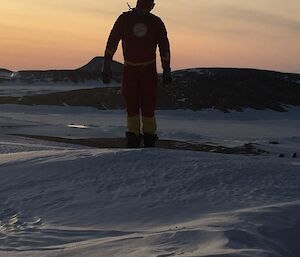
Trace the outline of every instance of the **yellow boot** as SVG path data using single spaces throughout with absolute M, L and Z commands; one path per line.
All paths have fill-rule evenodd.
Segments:
M 151 117 L 142 117 L 143 127 L 143 133 L 146 134 L 155 134 L 157 129 L 156 120 L 155 116 Z
M 127 121 L 128 131 L 126 132 L 127 144 L 127 148 L 138 148 L 141 146 L 141 142 L 142 138 L 140 134 L 140 117 L 138 114 L 137 116 L 129 117 L 128 116 Z
M 154 116 L 150 118 L 148 117 L 142 117 L 143 124 L 144 142 L 144 147 L 155 147 L 155 144 L 158 139 L 156 132 L 157 129 L 156 120 L 155 116 Z
M 137 116 L 127 117 L 127 122 L 128 132 L 134 133 L 136 135 L 140 135 L 140 125 L 141 127 L 140 121 L 140 117 L 139 115 L 135 115 Z

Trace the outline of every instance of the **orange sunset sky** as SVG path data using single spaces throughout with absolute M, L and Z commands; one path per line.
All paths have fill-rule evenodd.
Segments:
M 156 6 L 153 13 L 161 17 L 167 26 L 172 50 L 172 70 L 183 68 L 194 67 L 246 67 L 267 69 L 292 72 L 300 72 L 300 0 L 253 0 L 249 1 L 237 0 L 156 0 Z M 121 12 L 128 10 L 126 0 L 5 0 L 1 0 L 0 17 L 0 68 L 5 68 L 13 70 L 30 69 L 71 69 L 80 67 L 96 56 L 103 56 L 107 38 L 114 22 Z M 120 46 L 114 59 L 123 62 Z M 127 0 L 134 7 L 136 0 Z

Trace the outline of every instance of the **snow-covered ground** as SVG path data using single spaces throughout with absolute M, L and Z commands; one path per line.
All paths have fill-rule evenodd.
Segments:
M 108 87 L 105 85 L 100 81 L 92 81 L 75 83 L 71 82 L 59 82 L 55 83 L 47 82 L 39 82 L 31 83 L 21 82 L 13 80 L 14 81 L 9 81 L 0 83 L 0 96 L 23 96 L 28 95 L 45 94 L 59 92 L 75 90 L 82 89 L 88 89 L 102 87 Z M 119 83 L 114 82 L 108 86 L 111 87 L 120 87 Z
M 164 138 L 216 143 L 228 146 L 235 146 L 242 145 L 246 143 L 256 143 L 268 148 L 272 147 L 276 150 L 280 151 L 283 147 L 289 148 L 293 151 L 299 150 L 300 108 L 291 108 L 288 112 L 263 111 L 247 110 L 244 112 L 233 112 L 228 114 L 215 110 L 207 110 L 196 112 L 187 110 L 167 111 L 158 111 L 157 115 L 159 127 L 159 137 Z M 103 111 L 88 107 L 68 107 L 44 106 L 1 105 L 0 114 L 0 130 L 2 133 L 19 134 L 26 134 L 71 137 L 74 138 L 120 137 L 124 136 L 126 129 L 126 115 L 123 110 L 109 111 Z M 280 145 L 270 145 L 269 142 L 280 141 Z
M 240 145 L 251 142 L 271 153 L 258 156 L 246 155 L 230 155 L 159 149 L 100 149 L 42 141 L 14 136 L 8 134 L 29 134 L 74 137 L 112 137 L 124 135 L 126 118 L 124 111 L 100 111 L 92 108 L 0 105 L 0 257 L 108 257 L 196 257 L 300 257 L 300 158 L 291 158 L 292 153 L 300 153 L 300 108 L 292 108 L 286 113 L 247 110 L 243 113 L 236 112 L 228 114 L 213 110 L 199 112 L 185 111 L 158 111 L 159 137 L 203 142 L 224 145 Z M 287 154 L 285 158 L 278 158 L 279 153 Z

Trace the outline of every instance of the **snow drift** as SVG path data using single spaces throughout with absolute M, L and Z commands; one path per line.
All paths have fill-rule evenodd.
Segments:
M 240 257 L 295 257 L 299 256 L 300 215 L 300 197 L 299 193 L 300 175 L 300 164 L 297 159 L 280 159 L 272 155 L 252 156 L 228 155 L 209 153 L 188 152 L 155 149 L 121 150 L 96 149 L 79 146 L 62 144 L 2 135 L 0 139 L 0 177 L 1 181 L 0 210 L 0 256 L 10 257 L 65 256 L 96 256 L 161 257 L 165 256 Z

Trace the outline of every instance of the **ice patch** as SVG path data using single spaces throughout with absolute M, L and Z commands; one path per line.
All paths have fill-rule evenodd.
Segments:
M 71 128 L 86 129 L 91 128 L 89 126 L 83 125 L 69 124 L 71 125 L 67 125 L 67 127 Z

